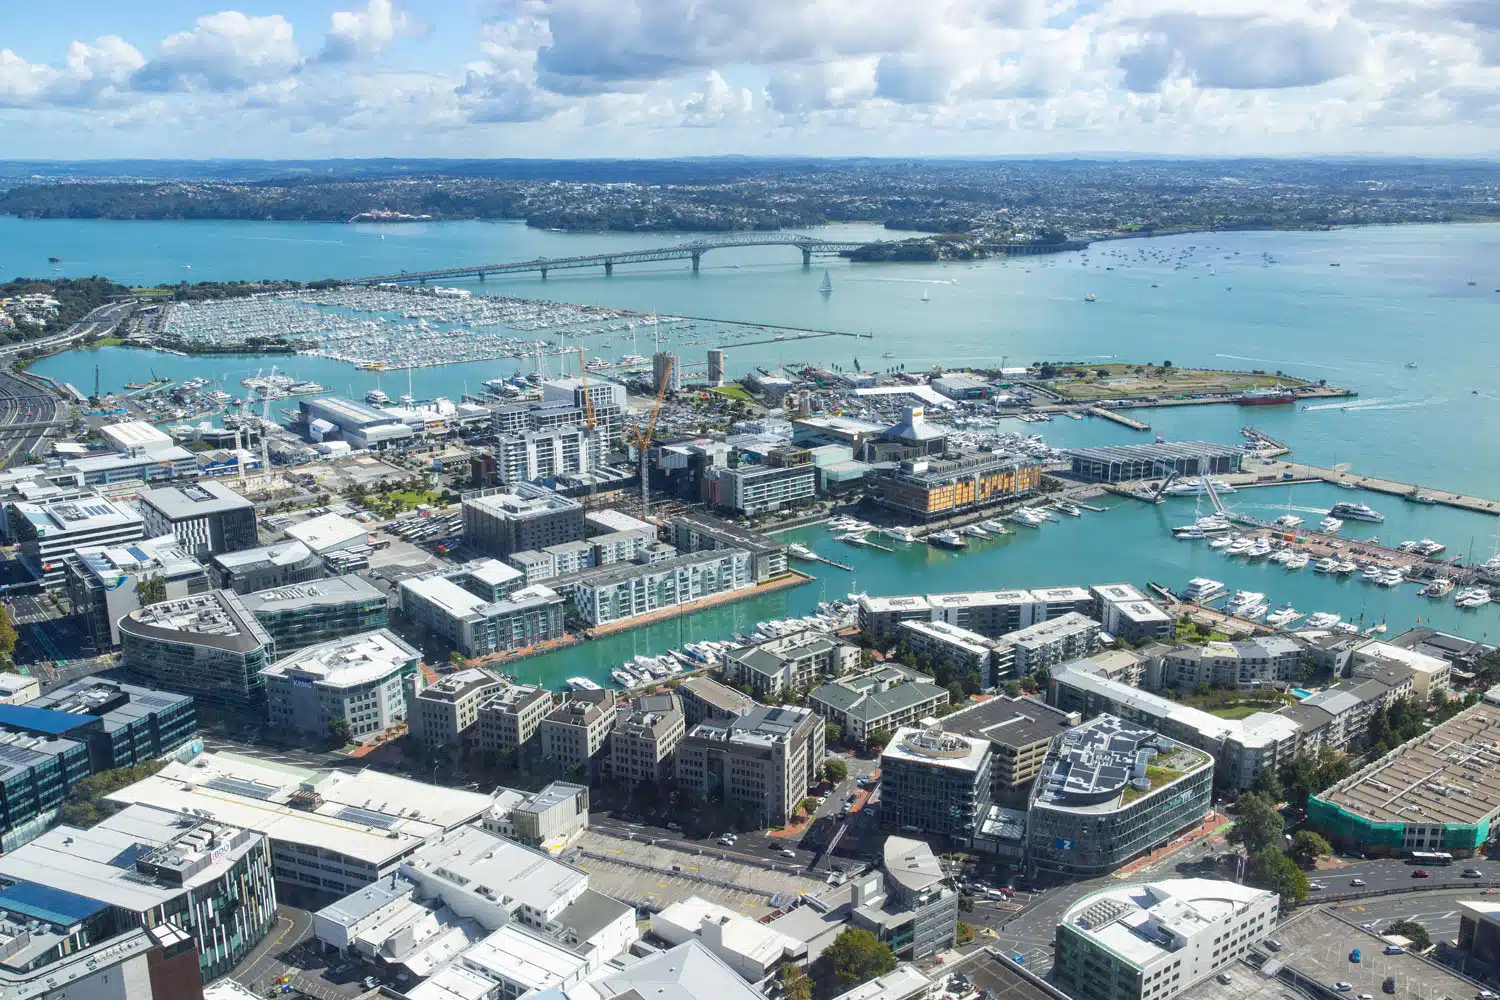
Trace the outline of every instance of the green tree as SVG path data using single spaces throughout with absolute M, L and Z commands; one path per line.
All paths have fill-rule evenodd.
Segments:
M 351 729 L 347 720 L 342 717 L 334 717 L 329 720 L 328 731 L 330 742 L 336 746 L 342 746 L 348 743 L 351 735 Z
M 1305 899 L 1309 889 L 1308 879 L 1301 869 L 1289 858 L 1279 850 L 1268 847 L 1254 854 L 1250 863 L 1250 878 L 1255 884 L 1278 893 L 1284 905 Z
M 1295 861 L 1304 865 L 1310 865 L 1316 858 L 1333 853 L 1332 845 L 1322 836 L 1312 831 L 1302 830 L 1293 835 L 1291 854 Z
M 893 970 L 896 965 L 896 959 L 890 948 L 869 931 L 847 926 L 823 953 L 822 960 L 826 962 L 831 977 L 843 992 Z
M 842 739 L 843 734 L 842 729 L 838 724 L 830 722 L 825 724 L 825 743 L 828 745 L 838 745 Z
M 158 577 L 138 580 L 136 584 L 136 592 L 139 604 L 143 607 L 163 601 L 166 596 L 166 588 L 165 579 Z
M 1429 933 L 1420 923 L 1408 920 L 1401 920 L 1391 924 L 1383 933 L 1387 935 L 1398 935 L 1408 938 L 1411 942 L 1414 951 L 1424 951 L 1431 946 L 1432 942 Z
M 1282 793 L 1281 785 L 1273 768 L 1267 767 L 1258 772 L 1253 779 L 1250 790 L 1254 792 L 1266 796 L 1271 802 L 1280 802 Z
M 1021 688 L 1019 682 L 1014 680 L 1007 680 L 1004 685 L 1004 689 L 1007 696 L 1013 698 L 1018 697 L 1021 692 Z
M 788 961 L 780 967 L 778 979 L 783 1000 L 812 1000 L 813 993 L 811 980 L 797 964 Z
M 835 758 L 828 758 L 823 763 L 822 767 L 823 777 L 836 784 L 845 780 L 848 776 L 848 766 L 843 760 Z
M 810 817 L 815 813 L 820 803 L 816 797 L 806 797 L 801 801 L 800 806 L 801 811 Z
M 1283 830 L 1282 819 L 1273 802 L 1265 796 L 1252 792 L 1247 792 L 1240 797 L 1237 807 L 1234 824 L 1226 836 L 1229 843 L 1244 846 L 1248 854 L 1254 855 L 1280 842 Z
M 879 746 L 883 747 L 888 744 L 893 734 L 890 730 L 882 728 L 874 731 L 870 734 L 870 744 L 874 746 Z
M 973 896 L 968 894 L 960 893 L 958 905 L 961 912 L 970 912 L 974 909 L 975 901 Z
M 10 612 L 0 605 L 0 654 L 10 656 L 13 652 L 17 643 L 18 637 Z

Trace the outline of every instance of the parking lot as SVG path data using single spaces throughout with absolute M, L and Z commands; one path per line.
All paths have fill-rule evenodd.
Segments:
M 939 984 L 946 984 L 948 977 L 958 974 L 968 975 L 971 985 L 967 995 L 976 996 L 981 1000 L 1053 1000 L 1050 994 L 1030 981 L 1003 960 L 996 957 L 982 948 L 945 969 L 933 970 L 931 974 Z M 951 989 L 941 994 L 934 994 L 949 1000 L 959 1000 L 963 995 Z
M 791 862 L 776 870 L 708 855 L 701 855 L 619 838 L 591 829 L 585 832 L 575 847 L 581 853 L 572 861 L 589 872 L 591 888 L 639 907 L 657 910 L 695 895 L 708 899 L 753 918 L 772 912 L 771 894 L 817 893 L 829 887 L 822 881 L 792 870 Z

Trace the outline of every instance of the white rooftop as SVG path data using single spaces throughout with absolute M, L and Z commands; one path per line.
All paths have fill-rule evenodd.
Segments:
M 906 760 L 944 769 L 974 772 L 980 768 L 991 744 L 987 739 L 972 739 L 943 731 L 939 728 L 925 729 L 914 727 L 903 727 L 894 734 L 882 753 L 882 761 L 889 759 Z
M 927 600 L 933 609 L 1035 603 L 1035 599 L 1032 593 L 1026 590 L 963 592 L 944 594 L 928 594 Z
M 138 512 L 128 505 L 111 501 L 95 494 L 67 500 L 50 501 L 39 504 L 22 502 L 14 504 L 14 509 L 32 524 L 38 536 L 45 539 L 73 533 L 88 532 L 140 523 L 142 519 Z
M 1174 951 L 1162 942 L 1170 942 L 1175 934 L 1187 939 L 1200 932 L 1211 932 L 1216 923 L 1257 903 L 1271 899 L 1272 892 L 1222 880 L 1187 878 L 1111 888 L 1085 896 L 1066 910 L 1059 922 L 1081 932 L 1134 968 L 1143 968 Z
M 784 958 L 796 953 L 804 947 L 800 941 L 742 914 L 696 895 L 668 906 L 651 918 L 652 932 L 672 944 L 681 944 L 691 937 L 700 937 L 705 920 L 719 924 L 724 949 L 734 955 L 742 956 L 762 968 L 771 968 Z M 713 950 L 713 941 L 704 941 Z
M 300 541 L 285 541 L 266 546 L 223 553 L 214 556 L 214 561 L 224 568 L 230 568 L 264 562 L 279 566 L 293 565 L 307 558 L 311 553 L 310 549 Z
M 1124 707 L 1160 719 L 1167 719 L 1195 731 L 1207 739 L 1218 742 L 1233 738 L 1249 748 L 1266 746 L 1295 734 L 1299 727 L 1288 717 L 1260 712 L 1240 720 L 1225 720 L 1198 709 L 1177 703 L 1123 683 L 1064 664 L 1054 671 L 1054 679 L 1070 686 L 1097 693 Z
M 489 586 L 501 586 L 521 579 L 525 576 L 521 571 L 495 558 L 487 558 L 468 564 L 465 568 L 475 580 Z
M 911 963 L 901 963 L 891 972 L 868 981 L 834 998 L 834 1000 L 902 1000 L 930 987 L 932 981 Z
M 114 450 L 128 453 L 136 451 L 148 452 L 172 447 L 174 443 L 171 437 L 148 422 L 136 420 L 103 426 L 98 430 Z
M 861 608 L 871 613 L 882 613 L 902 611 L 918 612 L 931 610 L 925 597 L 915 596 L 873 597 L 863 594 L 859 600 Z
M 1430 674 L 1447 670 L 1450 665 L 1446 660 L 1412 649 L 1405 648 L 1377 640 L 1358 647 L 1357 652 L 1363 655 L 1396 662 L 1425 674 Z
M 402 865 L 402 872 L 414 881 L 439 882 L 446 902 L 454 895 L 476 896 L 502 906 L 521 904 L 541 913 L 557 909 L 559 901 L 571 901 L 587 889 L 587 874 L 544 853 L 527 848 L 479 826 L 463 826 L 446 833 L 421 848 Z M 490 799 L 479 795 L 487 809 Z
M 226 753 L 202 753 L 190 763 L 171 762 L 159 773 L 108 795 L 109 800 L 121 803 L 142 802 L 173 810 L 207 809 L 221 821 L 266 833 L 273 840 L 326 848 L 377 866 L 402 855 L 427 838 L 480 817 L 489 806 L 489 796 L 419 782 L 370 769 L 355 771 L 314 771 Z M 313 788 L 323 801 L 313 812 L 292 807 L 290 800 L 305 784 Z
M 334 513 L 328 513 L 288 527 L 284 530 L 289 538 L 303 543 L 313 552 L 321 554 L 367 534 L 366 528 L 354 521 Z
M 599 510 L 589 511 L 585 516 L 586 522 L 607 529 L 611 532 L 624 531 L 646 530 L 655 534 L 656 526 L 648 522 L 641 520 L 617 510 L 607 508 Z
M 475 612 L 491 603 L 446 578 L 436 576 L 423 578 L 409 578 L 401 581 L 400 588 L 430 602 L 451 616 L 461 618 Z
M 411 661 L 420 658 L 420 654 L 387 629 L 380 629 L 310 646 L 267 667 L 262 672 L 265 677 L 284 677 L 329 688 L 346 688 L 378 681 L 400 671 Z

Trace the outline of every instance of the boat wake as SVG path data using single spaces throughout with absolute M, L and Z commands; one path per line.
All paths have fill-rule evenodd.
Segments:
M 1219 353 L 1214 356 L 1221 358 L 1271 364 L 1292 365 L 1333 370 L 1338 370 L 1339 366 L 1314 363 L 1300 360 L 1269 359 L 1234 355 L 1230 354 Z
M 848 279 L 854 282 L 897 283 L 914 283 L 928 285 L 955 285 L 960 283 L 957 279 L 900 278 L 896 277 L 862 277 Z
M 1413 400 L 1405 401 L 1389 399 L 1376 399 L 1344 404 L 1324 404 L 1307 407 L 1307 411 L 1338 410 L 1358 412 L 1423 408 L 1448 402 L 1445 397 L 1425 400 Z

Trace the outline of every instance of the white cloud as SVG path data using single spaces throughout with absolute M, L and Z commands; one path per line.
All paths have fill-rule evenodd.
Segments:
M 275 80 L 294 72 L 302 61 L 290 23 L 280 15 L 253 17 L 237 11 L 226 11 L 198 18 L 194 29 L 167 36 L 158 47 L 157 54 L 133 75 L 134 86 L 144 91 L 232 91 Z
M 37 105 L 83 107 L 107 103 L 118 99 L 129 83 L 130 76 L 145 63 L 138 50 L 117 36 L 103 36 L 90 43 L 75 41 L 70 45 L 65 63 L 60 67 L 30 63 L 10 50 L 0 50 L 0 105 L 23 107 Z
M 335 62 L 357 59 L 383 52 L 397 37 L 420 37 L 426 33 L 428 27 L 416 20 L 409 12 L 396 9 L 392 0 L 369 0 L 364 10 L 333 12 L 328 36 L 319 58 L 324 61 Z

